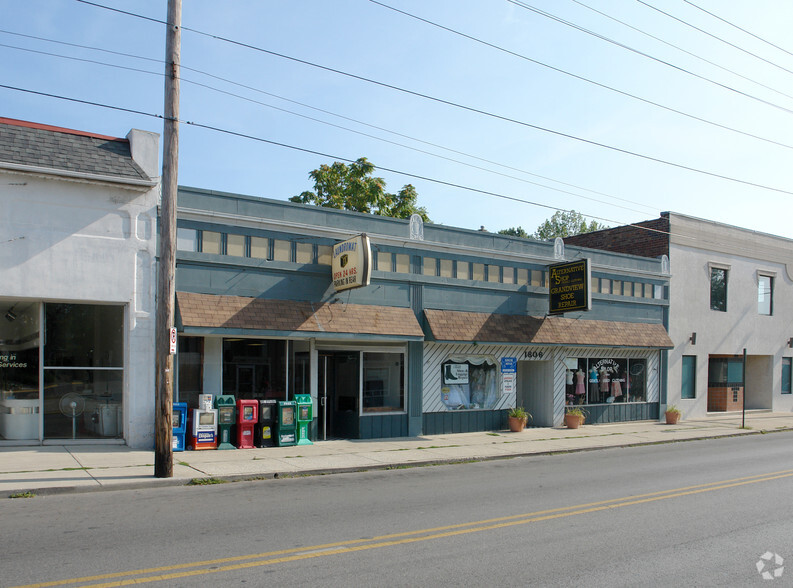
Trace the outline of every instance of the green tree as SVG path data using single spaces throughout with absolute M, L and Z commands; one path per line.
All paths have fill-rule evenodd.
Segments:
M 520 226 L 516 227 L 512 227 L 507 229 L 498 230 L 498 234 L 506 235 L 525 238 L 529 238 L 531 236 Z
M 604 229 L 609 227 L 594 220 L 587 223 L 586 218 L 583 214 L 579 213 L 574 210 L 566 211 L 561 210 L 554 213 L 552 217 L 541 224 L 534 233 L 533 237 L 540 240 L 550 240 L 558 237 L 562 238 Z
M 395 194 L 385 192 L 386 183 L 382 178 L 371 176 L 376 167 L 363 156 L 349 165 L 337 161 L 330 165 L 324 164 L 308 174 L 314 182 L 314 191 L 304 191 L 299 195 L 291 197 L 289 201 L 367 213 L 398 218 L 407 219 L 413 214 L 419 214 L 425 222 L 430 222 L 425 208 L 417 205 L 418 196 L 415 187 L 410 184 L 405 185 L 400 191 Z

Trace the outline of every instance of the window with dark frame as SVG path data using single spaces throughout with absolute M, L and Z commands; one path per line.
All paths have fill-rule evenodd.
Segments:
M 710 309 L 725 312 L 727 311 L 727 288 L 728 270 L 721 268 L 711 267 Z
M 769 316 L 773 314 L 773 277 L 766 275 L 758 275 L 758 314 Z
M 782 371 L 781 394 L 791 394 L 792 389 L 793 367 L 793 358 L 789 357 L 782 357 Z
M 681 390 L 681 399 L 692 399 L 696 397 L 696 356 L 684 356 L 682 358 Z

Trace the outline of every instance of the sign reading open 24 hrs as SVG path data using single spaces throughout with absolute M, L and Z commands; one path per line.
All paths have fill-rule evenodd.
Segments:
M 556 314 L 575 311 L 585 311 L 591 309 L 591 292 L 590 288 L 591 278 L 589 258 L 577 261 L 558 264 L 549 266 L 549 314 Z
M 332 272 L 334 289 L 338 291 L 369 285 L 371 274 L 371 250 L 369 238 L 365 233 L 334 245 L 332 255 Z

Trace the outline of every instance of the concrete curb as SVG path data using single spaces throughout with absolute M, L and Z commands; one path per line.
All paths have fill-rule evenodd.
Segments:
M 35 488 L 21 488 L 3 491 L 3 497 L 8 498 L 18 494 L 32 493 L 35 497 L 100 492 L 137 490 L 153 488 L 166 488 L 211 485 L 215 483 L 202 484 L 193 482 L 203 480 L 217 480 L 221 483 L 254 482 L 343 474 L 450 465 L 512 459 L 539 456 L 546 456 L 602 450 L 627 448 L 719 439 L 793 431 L 793 427 L 783 427 L 772 429 L 750 429 L 713 435 L 620 444 L 535 451 L 523 451 L 505 455 L 439 458 L 419 461 L 399 462 L 330 468 L 324 468 L 299 471 L 265 473 L 261 474 L 235 474 L 216 476 L 197 476 L 190 478 L 172 478 L 164 479 L 152 478 L 145 480 L 102 485 L 58 486 Z

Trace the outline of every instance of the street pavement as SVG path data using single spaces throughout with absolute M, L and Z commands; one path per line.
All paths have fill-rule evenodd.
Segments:
M 578 429 L 554 428 L 528 428 L 521 432 L 497 431 L 369 440 L 334 440 L 317 442 L 312 445 L 222 451 L 212 450 L 173 452 L 173 478 L 154 478 L 154 452 L 131 449 L 125 446 L 76 444 L 33 446 L 7 446 L 0 448 L 0 499 L 28 492 L 38 495 L 71 492 L 181 485 L 210 478 L 231 481 L 407 467 L 612 448 L 768 433 L 793 429 L 793 414 L 764 411 L 748 411 L 743 429 L 740 413 L 709 415 L 703 418 L 682 420 L 677 426 L 654 421 L 585 425 Z

